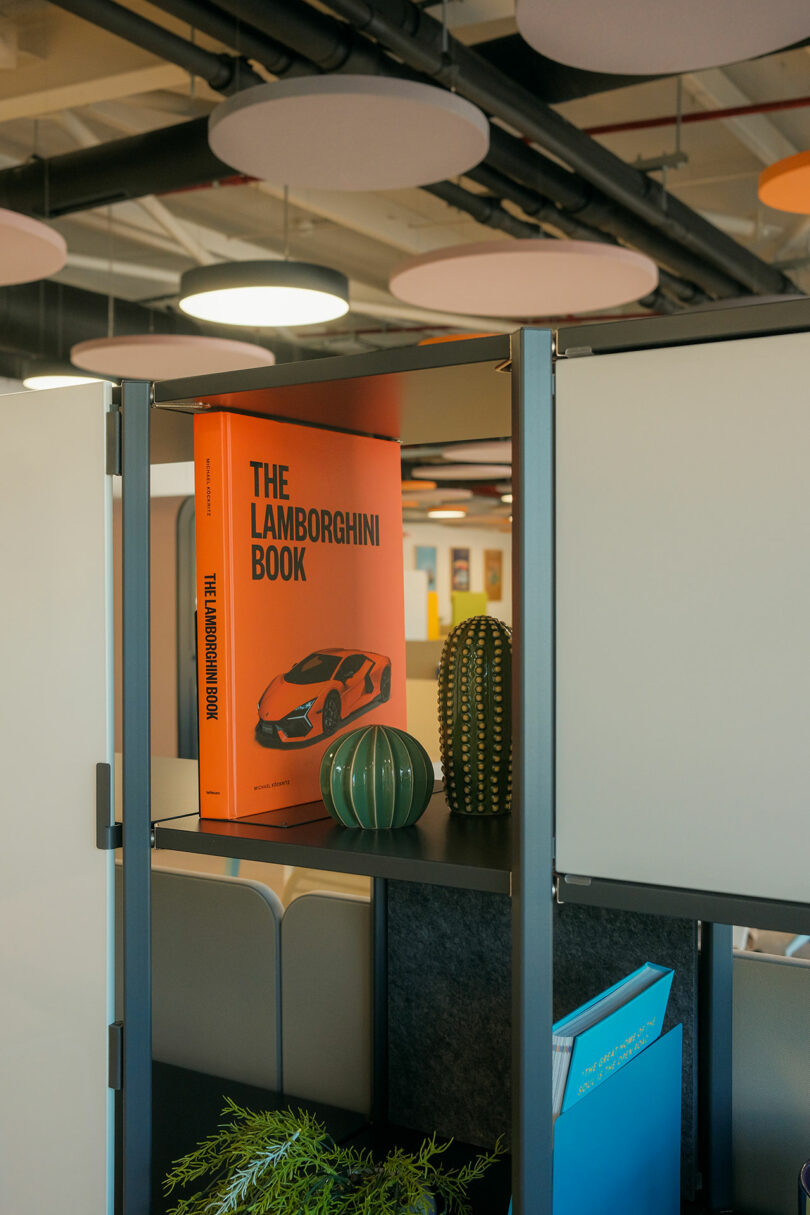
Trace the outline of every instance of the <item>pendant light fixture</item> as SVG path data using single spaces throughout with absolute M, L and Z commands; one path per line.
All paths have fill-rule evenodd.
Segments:
M 67 245 L 62 235 L 44 223 L 14 211 L 0 208 L 0 285 L 11 285 L 39 280 L 55 274 L 63 268 L 67 259 Z
M 71 350 L 71 361 L 78 367 L 104 375 L 112 375 L 116 377 L 159 380 L 226 372 L 274 365 L 275 355 L 264 347 L 239 341 L 199 335 L 147 334 L 113 336 L 78 343 Z
M 648 256 L 620 246 L 587 241 L 544 239 L 508 239 L 451 246 L 409 259 L 396 268 L 389 282 L 391 293 L 403 302 L 440 311 L 474 313 L 483 311 L 494 316 L 528 318 L 595 311 L 621 305 L 643 298 L 658 286 L 658 267 Z
M 262 328 L 295 327 L 327 322 L 344 315 L 348 310 L 348 280 L 343 273 L 316 264 L 289 260 L 289 189 L 285 184 L 283 199 L 283 260 L 263 260 L 213 264 L 190 269 L 181 276 L 179 307 L 186 313 L 199 319 L 222 324 Z
M 444 520 L 451 519 L 461 519 L 466 517 L 466 511 L 461 508 L 436 508 L 428 511 L 428 518 L 433 519 L 440 519 Z
M 307 76 L 263 84 L 236 93 L 217 106 L 209 118 L 209 143 L 214 155 L 239 172 L 266 181 L 298 187 L 360 191 L 410 188 L 463 174 L 487 156 L 490 129 L 485 115 L 468 100 L 435 85 L 392 77 L 332 74 Z
M 588 71 L 634 75 L 661 75 L 686 72 L 733 63 L 774 52 L 810 37 L 810 6 L 806 0 L 612 0 L 607 8 L 594 0 L 517 0 L 515 18 L 523 40 L 546 57 Z
M 29 373 L 24 376 L 22 383 L 25 388 L 36 391 L 72 387 L 94 383 L 105 382 L 106 377 L 86 376 L 67 367 L 59 365 L 43 365 L 32 369 Z
M 182 311 L 198 319 L 223 324 L 259 328 L 292 327 L 322 323 L 344 315 L 349 310 L 347 277 L 339 272 L 313 263 L 267 260 L 212 264 L 187 270 L 181 277 L 179 305 Z

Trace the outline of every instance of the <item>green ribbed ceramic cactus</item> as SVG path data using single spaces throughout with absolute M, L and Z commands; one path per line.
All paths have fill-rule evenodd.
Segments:
M 446 797 L 452 812 L 470 815 L 497 815 L 511 812 L 512 779 L 511 768 L 511 629 L 492 616 L 475 616 L 464 621 L 451 631 L 443 647 L 439 670 L 439 711 L 440 745 Z
M 393 727 L 374 725 L 354 730 L 332 742 L 321 761 L 320 782 L 323 800 L 331 816 L 347 827 L 381 829 L 410 826 L 417 821 L 426 808 L 433 792 L 434 774 L 433 764 L 423 746 L 412 735 Z

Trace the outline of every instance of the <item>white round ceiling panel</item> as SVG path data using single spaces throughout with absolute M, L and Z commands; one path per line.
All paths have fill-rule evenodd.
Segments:
M 268 83 L 238 92 L 216 107 L 209 119 L 209 144 L 215 155 L 241 173 L 281 185 L 340 190 L 367 191 L 413 187 L 459 175 L 480 162 L 488 154 L 489 125 L 481 110 L 456 94 L 429 84 L 378 76 L 319 75 Z
M 56 273 L 64 267 L 67 257 L 67 247 L 64 238 L 48 225 L 25 215 L 6 209 L 0 209 L 0 285 L 9 285 L 40 280 Z
M 389 284 L 392 294 L 404 302 L 441 311 L 476 313 L 483 310 L 494 316 L 526 318 L 594 311 L 627 303 L 644 297 L 658 285 L 658 266 L 645 255 L 612 244 L 550 239 L 526 239 L 485 242 L 452 246 L 407 260 L 394 271 Z
M 443 449 L 442 455 L 445 460 L 463 462 L 481 463 L 512 462 L 512 444 L 510 439 L 500 440 L 479 441 L 472 443 L 451 444 Z
M 433 465 L 412 469 L 414 476 L 429 476 L 436 481 L 459 480 L 465 481 L 478 480 L 496 480 L 512 474 L 510 465 L 460 464 L 449 464 L 445 467 L 441 465 Z
M 76 344 L 71 351 L 71 361 L 75 366 L 104 375 L 119 377 L 158 380 L 210 374 L 273 365 L 275 357 L 270 350 L 249 343 L 199 335 L 167 334 L 144 334 L 97 339 Z
M 470 500 L 473 496 L 472 490 L 454 488 L 438 487 L 434 490 L 430 490 L 403 492 L 403 497 L 418 503 L 430 503 L 434 501 L 448 501 L 457 502 Z
M 773 52 L 810 37 L 810 4 L 805 0 L 614 0 L 606 7 L 594 0 L 516 0 L 516 19 L 519 32 L 527 43 L 547 58 L 588 71 L 634 75 L 662 75 L 725 65 Z

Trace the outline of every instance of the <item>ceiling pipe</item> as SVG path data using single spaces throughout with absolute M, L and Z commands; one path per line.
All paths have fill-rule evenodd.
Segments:
M 428 192 L 470 215 L 482 224 L 501 230 L 521 239 L 536 239 L 545 235 L 538 226 L 519 219 L 503 208 L 496 200 L 469 192 L 454 183 L 448 181 L 425 187 Z M 644 307 L 657 312 L 672 313 L 679 311 L 679 307 L 660 291 L 656 290 L 638 301 Z
M 295 54 L 273 38 L 246 24 L 208 0 L 153 0 L 155 6 L 201 32 L 237 50 L 239 54 L 258 62 L 277 78 L 311 74 L 317 70 L 310 60 Z
M 550 195 L 571 218 L 611 235 L 651 256 L 655 261 L 714 296 L 725 299 L 742 293 L 737 280 L 720 271 L 700 257 L 655 229 L 641 224 L 637 218 L 561 166 L 531 149 L 521 140 L 496 126 L 491 126 L 490 150 L 486 163 L 508 179 L 515 179 L 541 196 Z
M 675 125 L 686 125 L 790 110 L 810 106 L 810 95 L 801 97 L 767 102 L 754 103 L 706 111 L 702 110 L 683 114 L 677 113 L 659 117 L 607 124 L 584 128 L 584 132 L 592 136 L 657 128 Z
M 70 348 L 78 342 L 94 339 L 107 332 L 111 312 L 115 336 L 144 333 L 207 335 L 234 339 L 233 331 L 224 327 L 200 326 L 181 314 L 161 311 L 121 299 L 108 296 L 50 280 L 0 288 L 0 349 L 8 353 L 70 363 Z M 278 361 L 319 357 L 322 352 L 273 338 L 271 342 L 252 334 L 249 340 L 273 350 Z
M 55 4 L 69 12 L 135 44 L 169 62 L 174 63 L 204 80 L 215 90 L 229 94 L 249 85 L 264 83 L 264 79 L 241 57 L 222 53 L 216 54 L 198 46 L 110 0 L 52 0 Z
M 350 25 L 336 20 L 320 10 L 304 5 L 279 4 L 274 0 L 226 0 L 225 9 L 264 34 L 278 39 L 285 45 L 312 61 L 321 71 L 412 77 L 413 71 L 393 61 L 374 43 L 357 35 Z
M 465 174 L 471 180 L 483 186 L 492 194 L 501 199 L 506 199 L 518 206 L 525 214 L 544 224 L 555 227 L 572 239 L 619 245 L 618 241 L 605 232 L 584 223 L 562 210 L 549 200 L 483 164 Z M 670 274 L 659 266 L 659 281 L 662 288 L 676 300 L 684 304 L 694 304 L 708 301 L 709 297 L 692 283 L 687 282 Z
M 444 31 L 442 25 L 409 0 L 328 0 L 328 6 L 359 30 L 377 39 L 412 69 L 422 72 L 457 91 L 567 164 L 584 179 L 675 242 L 681 244 L 753 292 L 774 294 L 797 291 L 793 282 L 725 235 L 665 190 L 656 180 L 627 164 L 509 78 L 475 52 Z M 278 0 L 261 0 L 275 9 Z

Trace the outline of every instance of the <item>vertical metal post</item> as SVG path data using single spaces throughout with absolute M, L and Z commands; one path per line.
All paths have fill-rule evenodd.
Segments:
M 123 1084 L 122 1091 L 123 1119 L 122 1202 L 124 1215 L 150 1215 L 151 1201 L 152 1034 L 151 1021 L 151 866 L 150 707 L 150 467 L 149 462 L 150 384 L 138 381 L 122 384 L 122 480 L 123 754 Z
M 701 1168 L 705 1203 L 712 1211 L 729 1211 L 732 1203 L 732 1035 L 733 1001 L 732 985 L 733 931 L 731 926 L 704 922 L 701 926 L 701 946 L 699 964 L 699 1121 L 702 1150 Z
M 373 878 L 372 885 L 372 1119 L 375 1123 L 384 1122 L 388 1116 L 388 927 L 387 879 Z
M 512 884 L 513 1038 L 513 1215 L 552 1215 L 552 1087 L 551 1054 L 553 957 L 552 953 L 555 720 L 554 695 L 554 422 L 552 333 L 525 329 L 513 338 L 512 364 L 514 517 L 513 538 L 513 720 L 521 725 L 513 737 L 513 809 L 515 844 Z

